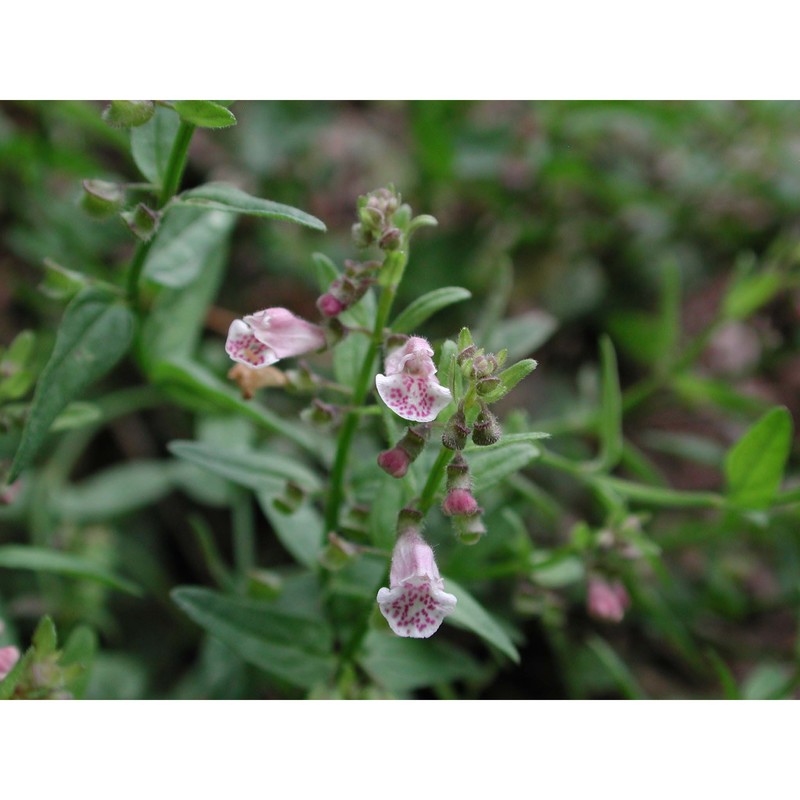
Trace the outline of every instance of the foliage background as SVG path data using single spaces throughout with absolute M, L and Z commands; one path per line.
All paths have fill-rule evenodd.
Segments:
M 686 491 L 719 491 L 724 453 L 764 411 L 777 404 L 798 412 L 797 258 L 800 169 L 796 103 L 244 102 L 232 106 L 240 123 L 233 130 L 197 132 L 184 186 L 221 178 L 262 196 L 302 208 L 326 221 L 329 234 L 242 218 L 231 240 L 228 272 L 208 320 L 207 353 L 213 359 L 232 314 L 277 304 L 312 318 L 316 293 L 310 255 L 321 249 L 339 262 L 352 254 L 349 232 L 356 195 L 392 181 L 419 212 L 436 215 L 440 228 L 419 238 L 399 306 L 438 285 L 464 285 L 474 298 L 431 320 L 431 337 L 449 336 L 463 324 L 488 328 L 502 316 L 520 318 L 519 337 L 535 326 L 541 340 L 527 343 L 540 366 L 508 402 L 525 410 L 534 428 L 551 432 L 555 452 L 586 459 L 593 453 L 591 415 L 598 405 L 598 339 L 608 332 L 618 352 L 622 389 L 649 388 L 626 412 L 623 431 L 630 446 L 667 485 Z M 584 574 L 572 559 L 545 576 L 515 572 L 482 582 L 479 563 L 455 564 L 487 606 L 517 629 L 522 662 L 516 667 L 459 631 L 448 634 L 479 666 L 469 679 L 423 688 L 418 695 L 485 698 L 793 696 L 797 690 L 798 510 L 787 504 L 739 514 L 652 508 L 643 528 L 661 550 L 657 569 L 636 579 L 633 610 L 620 627 L 603 626 L 586 616 Z M 0 569 L 0 611 L 24 642 L 44 612 L 66 633 L 79 622 L 92 624 L 102 639 L 88 692 L 94 697 L 285 696 L 287 690 L 201 640 L 199 631 L 168 599 L 173 586 L 211 581 L 188 521 L 197 503 L 197 485 L 173 467 L 165 443 L 196 435 L 194 416 L 171 405 L 157 405 L 115 418 L 102 430 L 79 429 L 54 442 L 40 494 L 21 503 L 26 512 L 0 510 L 0 543 L 32 542 L 88 554 L 146 586 L 144 597 L 129 597 L 93 583 Z M 111 279 L 131 255 L 131 236 L 117 220 L 98 224 L 77 209 L 81 178 L 136 179 L 125 134 L 100 121 L 101 103 L 2 103 L 0 118 L 0 343 L 7 345 L 21 329 L 39 329 L 35 355 L 44 364 L 64 303 L 41 292 L 43 260 Z M 535 504 L 519 492 L 500 497 L 521 512 L 532 547 L 558 551 L 581 521 L 598 530 L 606 520 L 595 498 L 570 477 L 536 465 L 525 474 L 548 498 Z M 81 494 L 80 483 L 119 463 L 141 460 L 145 467 L 139 479 Z M 749 313 L 718 316 L 742 275 L 779 274 L 744 305 Z M 263 563 L 279 566 L 289 560 L 261 520 L 258 533 Z M 230 517 L 223 504 L 202 510 L 223 548 Z M 104 382 L 104 391 L 137 384 L 136 369 L 127 361 Z M 671 334 L 654 323 L 671 301 L 680 324 Z M 290 412 L 303 404 L 276 398 L 278 410 Z M 675 353 L 697 356 L 673 371 Z

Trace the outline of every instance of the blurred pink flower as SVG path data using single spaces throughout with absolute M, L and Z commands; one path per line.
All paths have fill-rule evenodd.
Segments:
M 13 668 L 19 659 L 20 653 L 17 647 L 13 646 L 0 647 L 0 680 L 4 679 Z
M 390 573 L 390 588 L 381 588 L 376 596 L 379 607 L 394 633 L 401 637 L 427 638 L 437 631 L 445 617 L 453 611 L 457 601 L 456 597 L 446 592 L 435 561 L 432 549 L 416 531 L 410 530 L 400 536 L 394 548 Z
M 385 360 L 386 374 L 377 374 L 376 379 L 377 391 L 384 403 L 399 416 L 408 420 L 420 422 L 431 422 L 449 404 L 452 398 L 450 391 L 441 385 L 435 375 L 436 369 L 432 359 L 433 351 L 426 339 L 419 337 L 410 337 L 405 344 L 389 352 Z
M 233 360 L 255 368 L 261 368 L 272 364 L 283 358 L 300 355 L 322 348 L 326 343 L 324 333 L 320 327 L 299 318 L 286 309 L 277 307 L 262 310 L 234 321 L 230 326 L 225 350 Z
M 630 607 L 630 598 L 624 586 L 618 581 L 608 582 L 602 578 L 594 577 L 589 580 L 587 603 L 588 611 L 591 616 L 599 620 L 618 623 L 623 619 L 625 612 Z

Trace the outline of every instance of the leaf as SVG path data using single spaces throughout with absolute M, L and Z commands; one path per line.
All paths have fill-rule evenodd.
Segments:
M 155 299 L 143 324 L 139 350 L 144 365 L 152 365 L 163 359 L 189 357 L 193 355 L 202 334 L 207 312 L 217 293 L 225 273 L 231 225 L 216 228 L 216 237 L 205 237 L 205 249 L 196 253 L 198 268 L 195 278 L 180 288 L 162 288 Z
M 600 439 L 600 450 L 599 461 L 604 469 L 611 469 L 618 463 L 622 455 L 623 448 L 622 425 L 622 401 L 618 373 L 616 356 L 611 341 L 607 336 L 603 336 L 600 341 L 601 355 L 601 400 L 599 433 Z
M 532 359 L 525 359 L 515 363 L 497 375 L 500 381 L 500 385 L 495 390 L 484 396 L 485 401 L 489 403 L 494 403 L 503 397 L 509 392 L 522 380 L 537 367 L 537 362 Z
M 200 442 L 175 440 L 168 444 L 169 451 L 177 457 L 195 464 L 215 474 L 255 491 L 262 491 L 266 489 L 281 491 L 287 481 L 292 481 L 308 491 L 316 491 L 320 489 L 320 481 L 313 472 L 289 456 L 214 446 Z
M 628 667 L 608 642 L 597 636 L 592 636 L 587 643 L 588 647 L 600 661 L 624 696 L 628 699 L 646 699 L 647 696 Z
M 57 432 L 76 429 L 85 427 L 99 421 L 102 416 L 100 408 L 92 403 L 80 401 L 76 401 L 67 405 L 67 406 L 56 418 L 51 427 L 51 432 Z
M 785 699 L 791 691 L 792 681 L 792 671 L 789 667 L 776 663 L 768 662 L 759 664 L 748 676 L 741 689 L 742 698 L 748 700 Z
M 727 485 L 727 498 L 735 506 L 753 509 L 761 509 L 769 506 L 780 487 L 791 444 L 792 432 L 792 419 L 788 409 L 781 407 L 775 407 L 762 416 L 729 451 L 725 459 L 724 469 Z
M 81 625 L 73 630 L 64 646 L 61 663 L 65 667 L 73 665 L 78 667 L 76 676 L 71 679 L 66 687 L 75 699 L 82 699 L 86 693 L 91 675 L 91 670 L 97 649 L 97 637 L 94 631 L 87 626 Z
M 131 129 L 131 150 L 135 163 L 147 180 L 161 188 L 174 141 L 176 137 L 180 123 L 178 116 L 170 110 L 165 108 L 157 108 L 155 113 L 148 123 Z
M 237 124 L 236 116 L 222 105 L 213 101 L 193 100 L 173 101 L 172 106 L 182 120 L 197 126 L 207 128 L 223 128 L 233 126 Z
M 391 326 L 393 332 L 402 333 L 411 333 L 436 312 L 452 304 L 470 299 L 472 295 L 468 290 L 460 287 L 444 287 L 432 291 L 416 299 L 397 316 Z
M 318 287 L 321 292 L 326 292 L 330 286 L 340 275 L 339 270 L 331 259 L 322 253 L 316 252 L 312 254 L 313 270 Z
M 243 400 L 238 392 L 199 364 L 187 359 L 176 359 L 157 363 L 153 368 L 151 377 L 156 383 L 179 399 L 181 403 L 191 408 L 199 407 L 206 411 L 210 408 L 239 414 L 258 423 L 263 428 L 274 433 L 279 433 L 318 457 L 327 458 L 328 450 L 322 447 L 318 437 L 313 432 L 282 419 L 257 402 Z
M 487 341 L 481 343 L 488 351 L 497 352 L 505 348 L 508 352 L 508 359 L 513 361 L 527 356 L 546 342 L 558 327 L 558 320 L 547 312 L 533 310 L 508 320 L 500 321 L 492 330 Z
M 131 311 L 103 292 L 91 289 L 78 295 L 68 307 L 57 334 L 54 350 L 38 381 L 27 421 L 23 430 L 22 439 L 8 478 L 11 483 L 31 462 L 44 441 L 54 420 L 70 401 L 114 366 L 127 351 L 133 334 L 134 320 Z
M 269 521 L 279 541 L 297 562 L 311 569 L 317 569 L 324 544 L 324 522 L 315 508 L 308 504 L 303 505 L 293 513 L 288 515 L 277 510 L 274 505 L 275 493 L 261 492 L 257 496 L 260 507 Z
M 377 684 L 391 692 L 401 693 L 424 687 L 460 680 L 478 679 L 481 674 L 481 667 L 469 654 L 448 643 L 433 639 L 424 641 L 399 637 L 378 631 L 370 631 L 365 638 L 363 648 L 358 658 L 359 664 Z
M 735 279 L 728 291 L 723 301 L 722 308 L 723 315 L 726 319 L 739 320 L 747 318 L 762 306 L 771 300 L 782 288 L 784 284 L 784 279 L 780 273 L 775 271 L 764 271 L 751 274 L 744 274 Z
M 296 208 L 269 200 L 254 197 L 231 185 L 216 182 L 206 184 L 182 193 L 175 198 L 175 202 L 181 205 L 194 206 L 221 211 L 292 222 L 320 231 L 327 231 L 325 224 L 317 218 Z
M 486 447 L 467 447 L 465 453 L 475 485 L 476 490 L 482 491 L 521 469 L 540 456 L 541 451 L 533 441 L 538 438 L 544 438 L 547 434 L 513 434 L 504 436 L 497 444 Z
M 335 665 L 331 652 L 332 640 L 330 629 L 321 620 L 290 614 L 277 610 L 267 602 L 226 596 L 214 591 L 193 587 L 182 587 L 171 591 L 172 599 L 192 620 L 229 647 L 245 661 L 293 685 L 308 689 L 330 677 Z
M 445 590 L 457 597 L 457 603 L 453 612 L 447 617 L 447 621 L 471 631 L 506 655 L 515 663 L 520 663 L 520 656 L 515 646 L 506 632 L 472 595 L 450 578 L 444 577 Z
M 84 557 L 49 549 L 16 545 L 0 546 L 0 568 L 22 569 L 61 574 L 94 581 L 129 594 L 141 595 L 142 591 L 137 585 L 116 575 L 105 567 Z
M 187 208 L 173 208 L 168 212 L 144 264 L 143 273 L 146 279 L 162 286 L 173 288 L 183 288 L 197 278 L 210 253 L 218 247 L 219 243 L 231 230 L 234 221 L 230 216 L 218 211 L 205 212 Z
M 112 466 L 78 484 L 64 487 L 52 499 L 53 508 L 60 517 L 75 522 L 84 522 L 98 521 L 122 515 L 153 504 L 165 497 L 173 488 L 170 473 L 171 462 L 159 460 L 138 460 Z

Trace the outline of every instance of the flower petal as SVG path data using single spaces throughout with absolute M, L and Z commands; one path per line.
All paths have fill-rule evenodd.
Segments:
M 13 668 L 19 659 L 20 655 L 20 652 L 17 647 L 11 646 L 8 646 L 0 648 L 0 680 L 2 680 Z
M 321 328 L 296 316 L 286 309 L 279 307 L 262 310 L 244 317 L 244 322 L 251 326 L 253 334 L 257 340 L 271 349 L 278 359 L 300 355 L 322 348 L 326 343 L 325 335 Z
M 424 376 L 435 374 L 436 368 L 432 360 L 433 350 L 427 340 L 421 337 L 411 337 L 402 345 L 393 349 L 386 355 L 385 362 L 386 375 L 396 374 L 403 371 Z
M 403 372 L 391 375 L 376 375 L 376 386 L 378 393 L 385 404 L 399 416 L 407 420 L 419 422 L 432 422 L 450 402 L 452 398 L 450 391 L 441 385 L 435 377 L 425 377 L 409 375 Z
M 256 339 L 248 325 L 244 321 L 236 319 L 230 326 L 225 348 L 228 355 L 235 361 L 256 368 L 264 367 L 272 364 L 279 360 L 274 351 L 269 347 Z
M 421 576 L 406 580 L 402 584 L 391 589 L 381 588 L 376 596 L 381 612 L 387 620 L 393 632 L 399 636 L 414 638 L 427 638 L 437 631 L 445 617 L 453 611 L 457 602 L 456 597 L 444 591 L 436 585 L 439 581 L 433 581 Z

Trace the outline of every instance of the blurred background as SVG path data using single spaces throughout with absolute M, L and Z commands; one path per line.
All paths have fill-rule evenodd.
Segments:
M 183 186 L 224 179 L 254 194 L 307 210 L 327 223 L 328 234 L 242 217 L 232 237 L 228 271 L 209 318 L 209 348 L 218 348 L 230 317 L 267 306 L 286 306 L 312 319 L 317 292 L 310 255 L 322 250 L 338 263 L 355 254 L 350 235 L 357 195 L 392 182 L 416 212 L 435 215 L 440 227 L 418 235 L 398 308 L 425 291 L 448 285 L 466 286 L 474 298 L 434 317 L 425 331 L 434 339 L 454 335 L 462 325 L 494 331 L 503 319 L 501 342 L 537 359 L 540 367 L 509 398 L 503 412 L 524 415 L 532 429 L 551 432 L 553 450 L 578 459 L 592 454 L 586 423 L 598 401 L 598 339 L 608 333 L 616 347 L 625 399 L 624 429 L 633 461 L 668 487 L 691 491 L 720 490 L 723 453 L 761 413 L 776 403 L 800 412 L 798 257 L 800 253 L 800 104 L 789 102 L 244 102 L 232 105 L 239 124 L 228 131 L 197 130 Z M 797 633 L 800 574 L 800 508 L 792 506 L 733 518 L 700 510 L 647 512 L 638 522 L 662 550 L 657 591 L 634 593 L 632 610 L 621 625 L 604 627 L 600 646 L 585 608 L 584 584 L 566 561 L 548 577 L 513 575 L 487 590 L 493 607 L 507 610 L 524 634 L 521 665 L 491 663 L 459 696 L 485 698 L 794 696 L 797 691 Z M 164 479 L 135 507 L 89 513 L 79 495 L 22 516 L 0 509 L 0 543 L 57 540 L 124 567 L 154 591 L 140 601 L 81 583 L 79 591 L 54 577 L 45 590 L 30 575 L 0 569 L 0 601 L 24 634 L 45 611 L 66 627 L 88 619 L 102 632 L 103 648 L 89 693 L 94 696 L 249 696 L 244 683 L 197 690 L 197 632 L 164 598 L 171 585 L 208 580 L 186 521 L 192 493 Z M 44 261 L 117 282 L 134 249 L 130 234 L 118 219 L 99 223 L 80 211 L 81 179 L 138 181 L 126 133 L 101 122 L 102 102 L 0 102 L 0 345 L 7 346 L 22 329 L 43 330 L 35 351 L 44 362 L 63 309 L 63 295 Z M 168 440 L 192 435 L 189 417 L 177 408 L 161 407 L 121 416 L 104 428 L 74 460 L 62 452 L 70 480 L 77 482 L 123 460 L 161 458 Z M 525 508 L 524 519 L 534 548 L 556 548 L 574 534 L 576 524 L 602 526 L 603 515 L 584 492 L 562 475 L 536 466 L 525 475 L 548 499 Z M 127 363 L 106 380 L 106 388 L 136 385 L 136 367 Z M 669 343 L 657 321 L 665 307 L 673 307 L 680 322 Z M 0 432 L 0 458 L 9 459 L 13 434 Z

